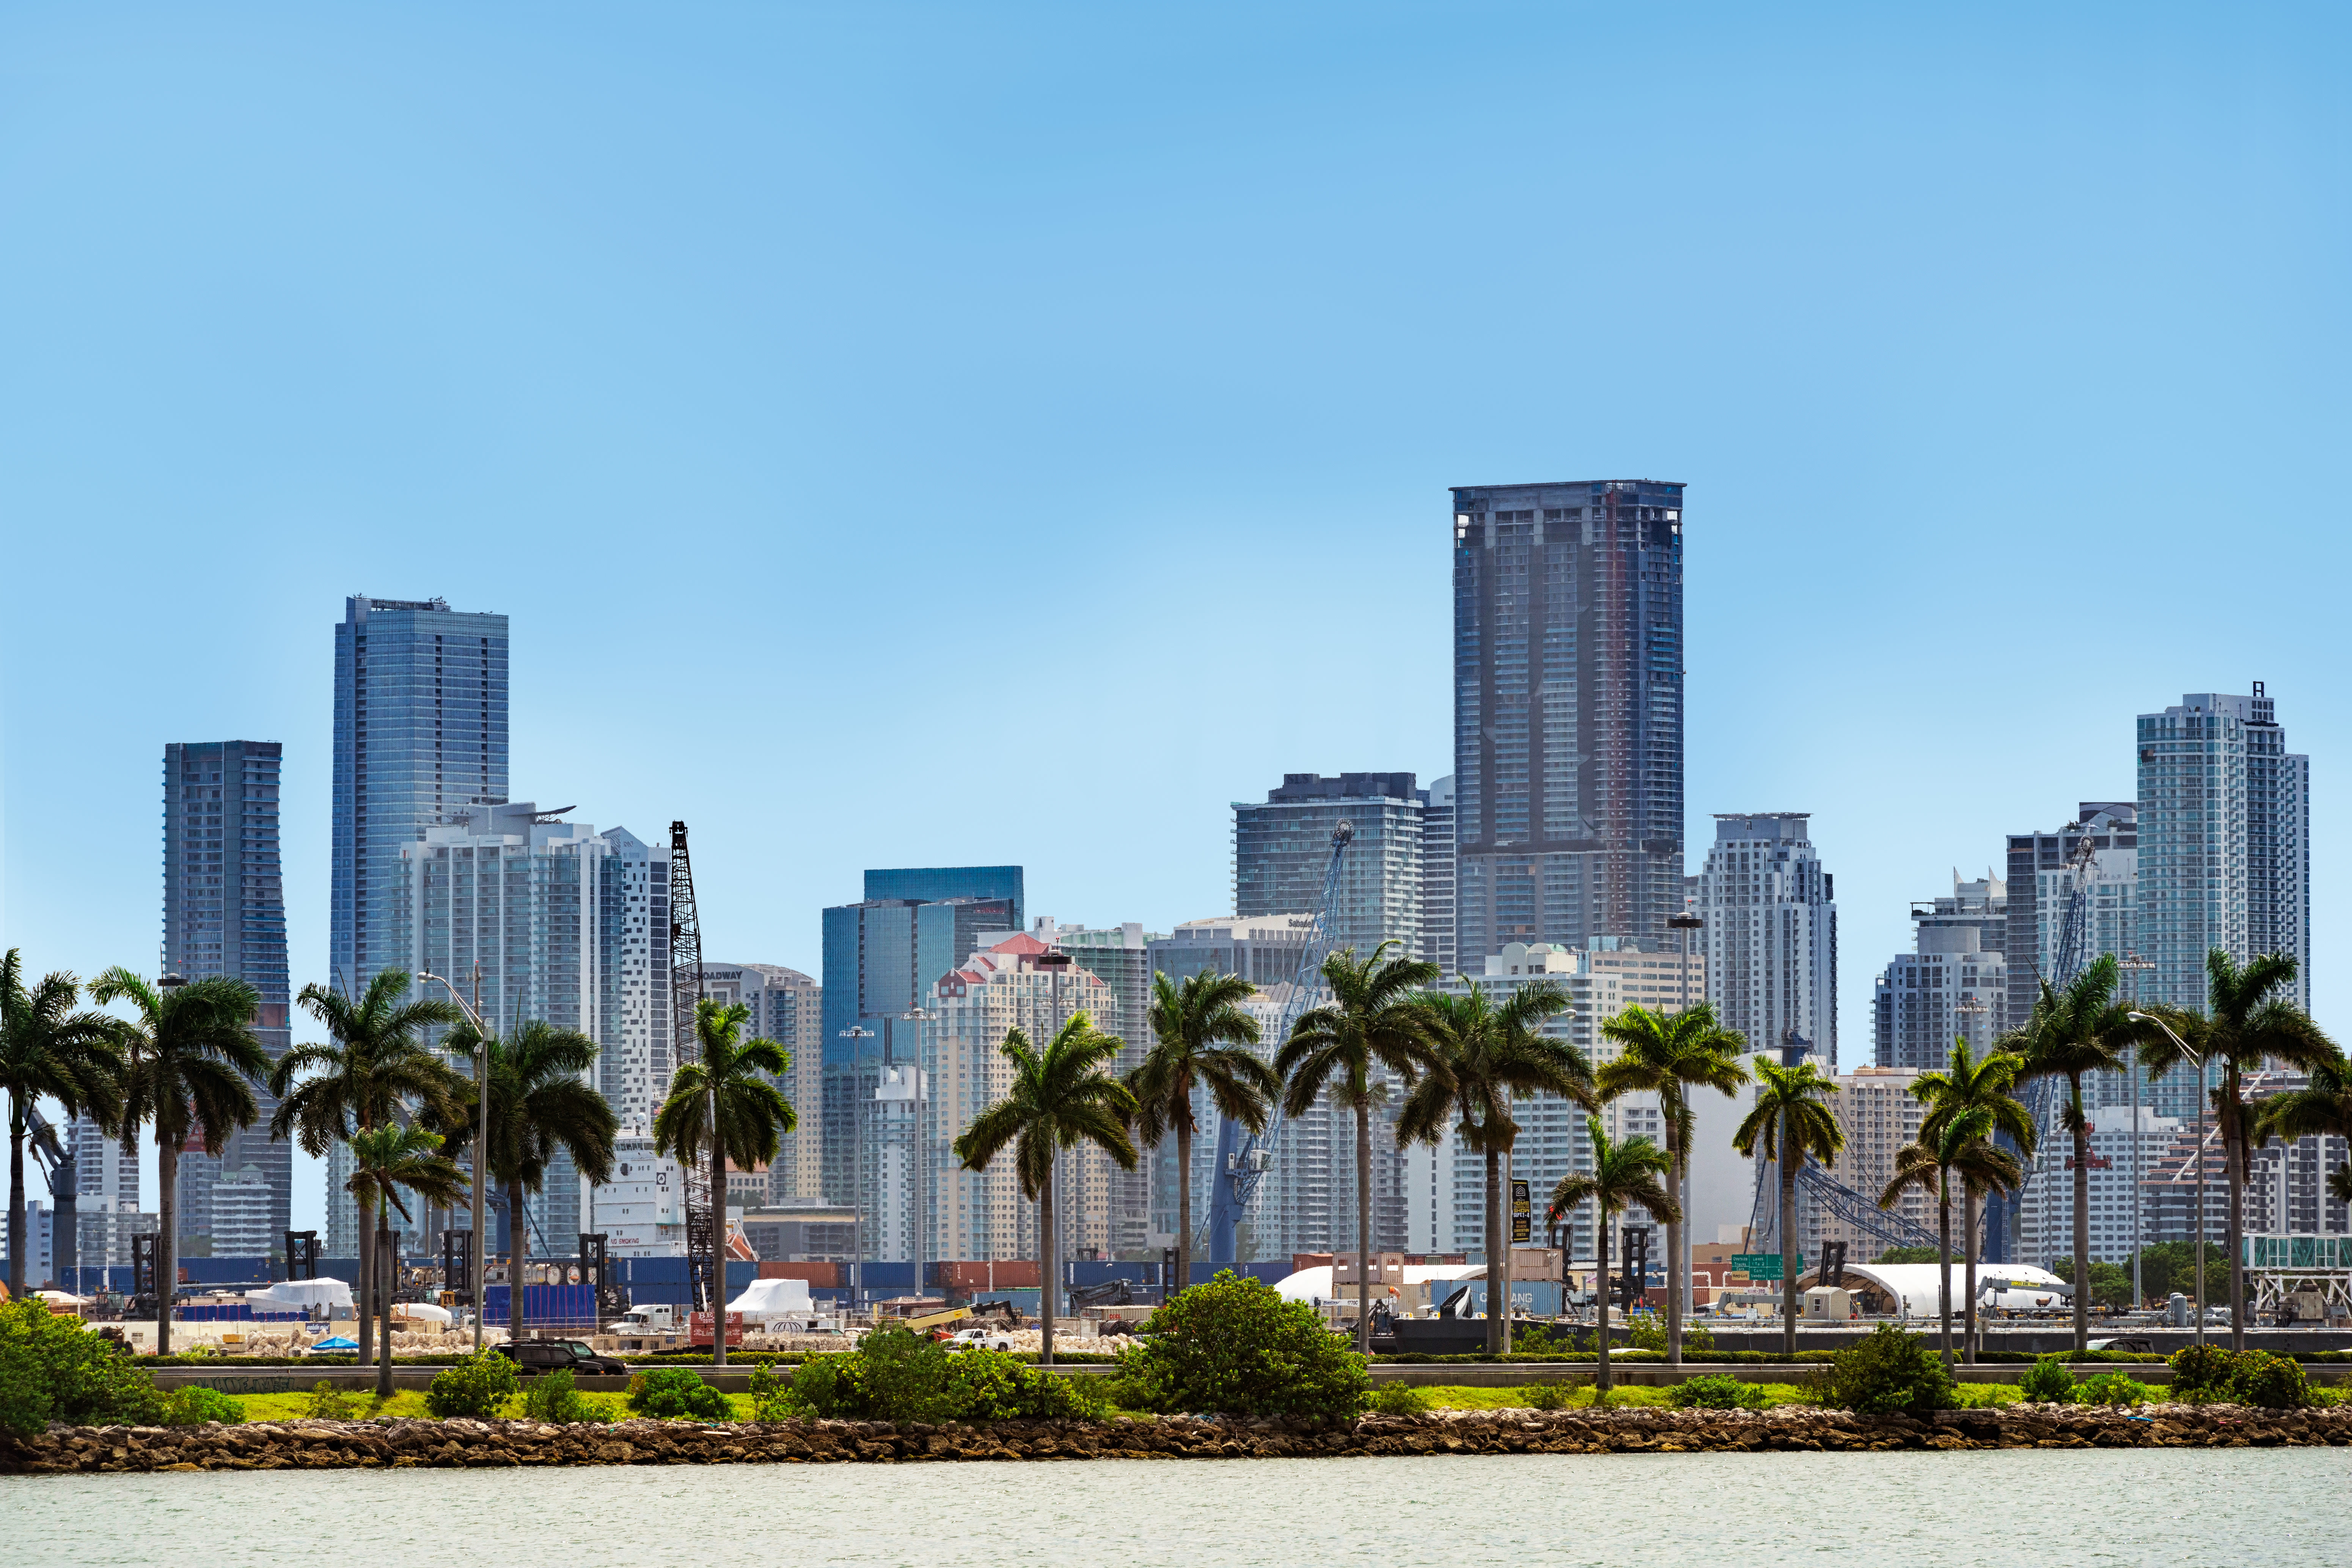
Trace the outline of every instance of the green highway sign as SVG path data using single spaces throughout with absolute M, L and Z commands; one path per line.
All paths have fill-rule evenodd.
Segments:
M 1768 1280 L 1778 1281 L 1783 1279 L 1781 1255 L 1776 1252 L 1768 1254 L 1734 1254 L 1728 1260 L 1731 1269 L 1747 1272 L 1751 1280 Z M 1801 1275 L 1806 1265 L 1801 1254 L 1796 1261 Z

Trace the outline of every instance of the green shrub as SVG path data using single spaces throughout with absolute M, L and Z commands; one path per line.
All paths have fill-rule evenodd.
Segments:
M 507 1400 L 517 1392 L 519 1384 L 516 1363 L 507 1356 L 487 1349 L 482 1352 L 466 1357 L 435 1375 L 425 1397 L 428 1413 L 436 1418 L 462 1417 L 486 1420 L 499 1415 Z
M 2069 1365 L 2061 1354 L 2042 1355 L 2021 1375 L 2019 1384 L 2023 1400 L 2039 1403 L 2067 1403 L 2074 1397 L 2075 1380 Z
M 525 1393 L 525 1414 L 533 1420 L 555 1424 L 608 1424 L 613 1418 L 609 1411 L 589 1400 L 576 1389 L 573 1371 L 566 1367 L 542 1375 L 528 1384 Z
M 1760 1387 L 1724 1374 L 1709 1374 L 1686 1380 L 1668 1390 L 1667 1404 L 1677 1408 L 1762 1409 L 1766 1399 Z
M 758 1418 L 770 1421 L 803 1414 L 825 1418 L 927 1422 L 1099 1418 L 1108 1413 L 1108 1401 L 1098 1379 L 1060 1377 L 1013 1354 L 975 1347 L 952 1350 L 898 1327 L 870 1331 L 856 1352 L 811 1356 L 785 1386 L 754 1373 L 753 1399 Z
M 1400 1416 L 1423 1414 L 1431 1408 L 1431 1397 L 1421 1389 L 1401 1383 L 1390 1382 L 1376 1385 L 1366 1400 L 1366 1408 L 1370 1413 L 1386 1415 Z
M 362 1412 L 363 1403 L 359 1397 L 342 1394 L 325 1380 L 320 1380 L 313 1387 L 309 1404 L 304 1412 L 305 1418 L 341 1421 L 357 1420 Z
M 2075 1384 L 2072 1396 L 2075 1402 L 2085 1405 L 2115 1406 L 2131 1406 L 2151 1402 L 2155 1395 L 2155 1390 L 2123 1373 L 2110 1372 L 2096 1374 Z
M 242 1404 L 229 1395 L 198 1384 L 181 1387 L 163 1395 L 161 1424 L 173 1426 L 199 1426 L 210 1422 L 230 1425 L 242 1424 L 246 1418 Z
M 627 1389 L 627 1407 L 633 1414 L 660 1419 L 692 1418 L 709 1420 L 728 1420 L 732 1410 L 724 1394 L 709 1385 L 697 1373 L 682 1367 L 661 1367 L 634 1375 Z
M 789 1419 L 797 1412 L 793 1408 L 789 1381 L 778 1378 L 773 1369 L 772 1358 L 762 1357 L 751 1373 L 749 1392 L 753 1405 L 753 1421 L 770 1423 Z
M 1515 1325 L 1512 1342 L 1514 1354 L 1546 1357 L 1572 1352 L 1577 1348 L 1573 1331 L 1564 1325 L 1557 1327 L 1544 1323 L 1531 1323 L 1524 1325 Z
M 1554 1410 L 1567 1407 L 1574 1392 L 1582 1385 L 1580 1379 L 1563 1382 L 1539 1384 L 1528 1386 L 1525 1391 L 1528 1406 L 1539 1410 Z
M 2171 1387 L 2175 1395 L 2186 1398 L 2219 1394 L 2228 1391 L 2235 1367 L 2235 1356 L 2224 1347 L 2214 1344 L 2190 1344 L 2173 1353 L 2168 1360 L 2173 1374 Z
M 1666 1320 L 1656 1311 L 1644 1310 L 1633 1314 L 1628 1321 L 1629 1336 L 1634 1347 L 1664 1355 L 1669 1348 Z M 1710 1330 L 1704 1325 L 1686 1321 L 1684 1331 L 1684 1353 L 1686 1359 L 1710 1359 L 1719 1353 Z
M 1121 1355 L 1122 1388 L 1130 1408 L 1162 1413 L 1228 1414 L 1255 1416 L 1351 1416 L 1360 1408 L 1370 1385 L 1363 1359 L 1326 1329 L 1307 1303 L 1284 1300 L 1265 1282 L 1227 1270 L 1207 1284 L 1188 1289 L 1152 1315 L 1145 1343 Z
M 2292 1358 L 2252 1349 L 2238 1357 L 2230 1388 L 2241 1404 L 2273 1409 L 2298 1409 L 2313 1402 L 2301 1365 Z
M 52 1313 L 39 1298 L 0 1304 L 0 1428 L 28 1434 L 40 1432 L 49 1421 L 95 1425 L 159 1425 L 164 1406 L 149 1373 L 131 1361 L 117 1341 L 86 1329 L 79 1316 Z
M 1853 1345 L 1836 1352 L 1828 1375 L 1827 1403 L 1863 1415 L 1902 1414 L 1924 1418 L 1952 1406 L 1955 1384 L 1924 1336 L 1908 1332 L 1890 1323 L 1882 1323 Z

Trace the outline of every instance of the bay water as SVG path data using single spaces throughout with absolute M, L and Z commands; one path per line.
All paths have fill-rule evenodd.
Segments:
M 1413 1457 L 1368 1458 L 208 1473 L 0 1479 L 0 1533 L 15 1560 L 43 1563 L 489 1563 L 501 1568 L 751 1564 L 1068 1565 L 1533 1563 L 1583 1565 L 1894 1563 L 1937 1568 L 2001 1564 L 2342 1565 L 2352 1533 L 2352 1449 L 2294 1449 Z

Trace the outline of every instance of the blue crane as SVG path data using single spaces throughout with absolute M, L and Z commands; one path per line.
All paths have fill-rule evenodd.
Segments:
M 1241 1125 L 1221 1115 L 1209 1214 L 1205 1226 L 1205 1251 L 1211 1264 L 1235 1263 L 1236 1229 L 1270 1163 L 1282 1120 L 1279 1100 L 1264 1134 L 1248 1133 Z M 1268 1052 L 1277 1051 L 1322 985 L 1321 967 L 1330 950 L 1329 921 L 1344 854 L 1354 834 L 1351 823 L 1342 820 L 1334 826 L 1330 837 L 1331 851 L 1324 883 L 1278 1024 L 1265 1042 Z M 1179 1173 L 1181 1180 L 1191 1180 L 1190 1172 Z

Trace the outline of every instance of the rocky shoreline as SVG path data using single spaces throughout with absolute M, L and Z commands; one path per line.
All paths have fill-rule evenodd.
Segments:
M 2234 1405 L 2165 1405 L 2129 1410 L 2046 1405 L 1945 1413 L 1933 1422 L 1789 1407 L 1769 1412 L 1676 1410 L 1441 1412 L 1412 1416 L 1369 1415 L 1351 1422 L 1150 1417 L 1098 1422 L 1006 1422 L 980 1426 L 817 1421 L 734 1425 L 636 1420 L 604 1426 L 507 1421 L 299 1421 L 192 1428 L 53 1426 L 40 1436 L 0 1439 L 0 1474 L 380 1468 L 494 1468 L 527 1466 L 1307 1458 L 1434 1454 L 1954 1450 L 2039 1447 L 2352 1446 L 2352 1406 L 2277 1412 Z

